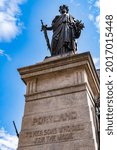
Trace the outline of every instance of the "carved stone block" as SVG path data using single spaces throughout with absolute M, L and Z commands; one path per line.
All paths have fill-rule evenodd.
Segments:
M 26 89 L 25 101 L 26 101 L 23 119 L 22 120 L 22 126 L 19 139 L 18 150 L 98 150 L 97 128 L 95 110 L 95 97 L 99 95 L 99 81 L 90 53 L 86 52 L 78 55 L 72 55 L 52 57 L 43 61 L 43 62 L 30 66 L 18 69 L 22 78 L 26 85 Z

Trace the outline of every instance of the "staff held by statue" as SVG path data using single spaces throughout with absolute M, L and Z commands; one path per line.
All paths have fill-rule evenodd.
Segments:
M 48 26 L 46 24 L 45 26 L 42 20 L 41 21 L 42 27 L 41 31 L 43 31 L 44 35 L 47 45 L 47 46 L 50 51 L 51 54 L 51 48 L 48 36 L 46 27 Z

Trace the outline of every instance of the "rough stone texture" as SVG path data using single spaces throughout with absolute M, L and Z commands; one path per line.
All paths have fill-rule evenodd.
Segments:
M 22 120 L 22 126 L 19 139 L 18 150 L 98 150 L 97 126 L 96 122 L 95 105 L 95 97 L 99 97 L 99 79 L 97 74 L 91 57 L 89 52 L 83 54 L 68 55 L 53 57 L 46 59 L 42 62 L 34 65 L 18 69 L 20 73 L 22 79 L 25 83 L 27 87 L 26 90 L 25 101 L 26 99 L 25 107 L 24 116 Z

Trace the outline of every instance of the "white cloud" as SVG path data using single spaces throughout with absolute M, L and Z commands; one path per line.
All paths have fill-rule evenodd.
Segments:
M 88 3 L 90 7 L 94 7 L 92 6 L 99 8 L 100 8 L 100 0 L 88 0 Z
M 97 1 L 91 0 L 88 1 L 89 7 L 89 12 L 90 12 L 88 16 L 88 18 L 92 23 L 93 21 L 93 23 L 97 29 L 98 34 L 100 31 L 100 17 L 99 13 L 100 5 L 100 0 L 95 0 Z
M 88 18 L 92 23 L 93 21 L 93 23 L 96 27 L 97 28 L 97 32 L 100 32 L 100 15 L 98 15 L 94 17 L 94 15 L 93 14 L 90 14 L 89 13 Z
M 0 2 L 0 7 L 4 7 L 4 1 L 2 0 Z
M 88 0 L 88 3 L 91 4 L 92 4 L 94 0 Z
M 94 16 L 91 14 L 89 14 L 88 17 L 90 21 L 94 21 Z
M 97 64 L 99 62 L 99 58 L 93 58 L 94 64 Z
M 97 0 L 94 5 L 95 7 L 100 8 L 100 0 Z
M 0 56 L 6 56 L 6 58 L 10 61 L 11 61 L 11 57 L 7 54 L 6 54 L 4 50 L 0 49 Z
M 99 33 L 100 29 L 100 15 L 98 15 L 97 17 L 96 15 L 95 24 L 98 30 Z
M 0 50 L 0 55 L 3 55 L 4 53 L 4 52 L 1 48 Z
M 100 59 L 98 57 L 94 57 L 93 59 L 94 65 L 95 63 L 96 68 L 101 68 L 99 67 L 100 65 Z
M 99 9 L 100 7 L 100 0 L 88 0 L 89 8 L 90 11 L 93 7 L 95 7 Z
M 89 10 L 91 10 L 93 5 L 91 4 L 93 4 L 93 0 L 88 0 L 89 8 Z
M 21 15 L 21 11 L 19 7 L 19 5 L 23 3 L 24 2 L 26 1 L 24 0 L 0 0 L 0 41 L 9 41 L 13 39 L 19 34 L 21 33 L 21 30 L 23 26 L 21 22 L 20 21 L 19 16 Z
M 4 128 L 1 128 L 0 131 L 0 150 L 16 150 L 18 142 L 18 138 L 16 136 L 12 135 L 11 135 L 4 130 Z

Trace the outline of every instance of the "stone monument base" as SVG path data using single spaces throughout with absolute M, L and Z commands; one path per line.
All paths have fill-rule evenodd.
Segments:
M 27 87 L 25 98 L 26 101 L 25 106 L 24 116 L 22 122 L 22 126 L 20 134 L 19 141 L 18 150 L 98 150 L 98 133 L 97 135 L 98 126 L 96 118 L 95 105 L 96 101 L 95 97 L 99 97 L 99 79 L 96 72 L 90 53 L 86 52 L 81 54 L 69 55 L 53 57 L 46 59 L 42 62 L 34 65 L 18 69 L 20 73 L 22 79 Z

